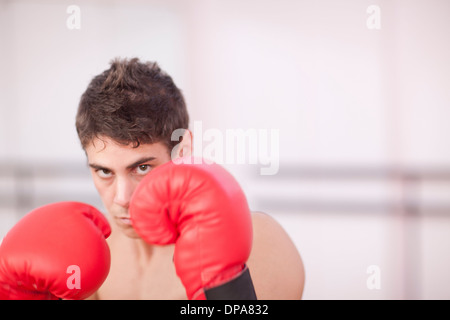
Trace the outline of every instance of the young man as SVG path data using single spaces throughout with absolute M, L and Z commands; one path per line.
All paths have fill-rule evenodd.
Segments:
M 142 238 L 142 234 L 136 231 L 130 212 L 132 197 L 140 183 L 149 173 L 179 157 L 190 156 L 192 149 L 189 130 L 181 141 L 172 141 L 172 133 L 177 129 L 188 129 L 189 118 L 183 96 L 170 77 L 154 63 L 144 63 L 136 59 L 115 59 L 110 68 L 94 78 L 82 96 L 76 118 L 76 128 L 90 168 L 95 186 L 108 212 L 112 233 L 107 240 L 111 253 L 111 267 L 105 282 L 91 298 L 96 299 L 186 299 L 188 289 L 179 274 L 181 267 L 174 257 L 175 251 L 190 251 L 190 246 L 176 249 L 177 243 L 156 244 Z M 304 271 L 301 258 L 290 238 L 278 223 L 265 213 L 253 212 L 249 221 L 253 240 L 245 266 L 249 269 L 257 299 L 301 299 L 304 285 Z M 236 237 L 231 227 L 227 234 L 215 236 L 232 238 Z M 213 252 L 218 258 L 229 253 Z M 185 199 L 185 206 L 193 205 L 191 200 Z M 205 189 L 204 199 L 212 197 Z

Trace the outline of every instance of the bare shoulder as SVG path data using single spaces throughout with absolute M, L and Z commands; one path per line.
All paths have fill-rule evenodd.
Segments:
M 294 299 L 301 299 L 303 292 L 305 277 L 303 262 L 297 248 L 281 225 L 274 219 L 268 215 L 261 212 L 252 212 L 253 232 L 253 246 L 248 264 L 255 288 L 258 299 L 274 300 L 279 299 L 287 300 Z

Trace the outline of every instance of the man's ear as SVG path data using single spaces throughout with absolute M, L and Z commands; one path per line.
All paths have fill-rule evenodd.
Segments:
M 178 158 L 184 157 L 193 155 L 192 154 L 192 133 L 190 130 L 186 129 L 176 129 L 172 134 L 172 141 L 180 141 L 171 151 L 171 159 L 174 160 Z

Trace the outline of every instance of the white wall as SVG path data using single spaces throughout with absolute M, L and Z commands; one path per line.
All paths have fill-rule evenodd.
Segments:
M 450 299 L 450 249 L 450 213 L 448 209 L 430 210 L 426 208 L 450 205 L 450 179 L 444 177 L 450 162 L 450 128 L 447 123 L 450 115 L 450 39 L 449 2 L 445 0 L 344 0 L 281 0 L 57 1 L 0 1 L 0 170 L 1 176 L 0 237 L 25 213 L 25 207 L 62 199 L 79 199 L 101 206 L 84 166 L 85 159 L 76 136 L 74 121 L 78 100 L 91 78 L 108 67 L 108 61 L 117 56 L 137 56 L 145 60 L 155 60 L 172 76 L 185 95 L 191 114 L 191 124 L 201 120 L 203 130 L 216 129 L 224 134 L 227 129 L 279 130 L 279 173 L 273 176 L 260 176 L 258 165 L 225 164 L 242 183 L 253 209 L 267 211 L 286 228 L 303 256 L 307 275 L 304 299 Z M 414 184 L 405 184 L 398 171 L 383 174 L 385 168 L 426 172 L 442 171 Z M 69 30 L 66 25 L 68 5 L 80 6 L 81 30 Z M 367 267 L 377 265 L 381 272 L 381 288 L 372 290 L 367 287 Z M 373 15 L 366 10 L 373 4 L 380 8 L 381 29 L 370 30 L 365 23 Z M 422 208 L 413 218 L 403 206 L 405 198 L 419 203 Z M 11 163 L 30 168 L 31 174 L 8 169 Z M 28 204 L 20 207 L 18 194 L 30 196 Z M 47 175 L 42 168 L 56 167 L 61 174 Z M 308 174 L 325 168 L 331 175 Z M 351 206 L 344 210 L 338 205 L 343 203 Z M 363 170 L 364 174 L 355 177 L 356 170 Z M 343 170 L 354 176 L 342 176 Z

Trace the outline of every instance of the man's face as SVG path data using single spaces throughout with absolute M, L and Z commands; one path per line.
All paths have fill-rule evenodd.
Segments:
M 138 236 L 132 227 L 128 210 L 131 197 L 135 189 L 144 176 L 154 168 L 171 160 L 168 149 L 163 143 L 143 144 L 136 148 L 119 144 L 107 137 L 94 138 L 92 143 L 85 149 L 87 156 L 94 183 L 99 193 L 103 203 L 114 222 L 126 235 L 133 238 L 137 238 Z

